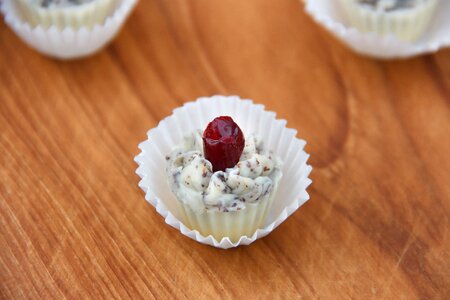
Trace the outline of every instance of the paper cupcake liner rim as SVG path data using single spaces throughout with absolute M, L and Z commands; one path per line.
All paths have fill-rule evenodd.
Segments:
M 145 158 L 145 153 L 142 145 L 150 140 L 149 138 L 142 142 L 138 146 L 141 151 L 134 159 L 138 166 L 136 173 L 141 179 L 138 185 L 145 193 L 145 200 L 155 207 L 157 212 L 164 218 L 167 224 L 177 229 L 184 235 L 201 243 L 210 245 L 219 248 L 226 249 L 236 247 L 240 245 L 247 245 L 262 237 L 266 236 L 283 222 L 310 198 L 306 190 L 312 181 L 309 177 L 312 170 L 311 166 L 306 163 L 310 156 L 304 150 L 305 141 L 296 137 L 297 130 L 290 128 L 284 127 L 285 129 L 294 132 L 293 139 L 298 140 L 302 145 L 302 150 L 306 155 L 306 159 L 304 162 L 306 173 L 302 179 L 303 186 L 302 193 L 293 197 L 293 199 L 271 223 L 262 228 L 257 229 L 255 233 L 250 237 L 246 236 L 242 236 L 237 242 L 233 243 L 228 237 L 224 237 L 219 241 L 210 235 L 206 237 L 201 235 L 197 230 L 192 230 L 186 226 L 168 210 L 165 204 L 155 195 L 146 182 L 148 176 L 144 170 Z M 148 137 L 170 118 L 174 117 L 175 111 L 194 104 L 201 101 L 206 98 L 198 98 L 197 100 L 184 103 L 182 106 L 174 109 L 172 114 L 166 117 L 159 122 L 157 126 L 148 131 L 147 136 Z M 259 108 L 263 111 L 272 115 L 275 121 L 286 125 L 286 120 L 282 119 L 276 119 L 276 113 L 265 109 L 264 105 L 256 104 L 251 100 L 246 99 L 242 99 L 237 96 L 225 96 L 225 98 L 236 98 L 243 102 L 247 102 L 254 106 Z M 222 96 L 205 97 L 209 99 Z

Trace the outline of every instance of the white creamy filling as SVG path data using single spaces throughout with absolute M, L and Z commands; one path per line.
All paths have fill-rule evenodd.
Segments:
M 246 203 L 253 203 L 268 198 L 272 190 L 281 177 L 281 160 L 268 152 L 264 152 L 262 142 L 253 135 L 246 137 L 246 143 L 238 164 L 232 168 L 228 168 L 225 172 L 221 171 L 213 172 L 211 163 L 204 158 L 203 151 L 202 131 L 196 131 L 184 139 L 184 144 L 166 157 L 167 161 L 166 171 L 171 189 L 175 194 L 178 200 L 188 204 L 194 211 L 202 211 L 206 209 L 222 211 L 235 211 L 244 209 Z
M 429 0 L 357 0 L 357 2 L 363 6 L 363 7 L 381 12 L 388 12 L 401 9 L 411 9 L 419 5 L 424 3 Z
M 60 8 L 71 7 L 80 5 L 95 1 L 96 0 L 29 0 L 31 4 L 32 4 L 45 8 Z

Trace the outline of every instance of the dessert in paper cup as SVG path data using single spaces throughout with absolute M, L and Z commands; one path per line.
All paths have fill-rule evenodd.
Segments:
M 66 27 L 80 28 L 84 26 L 90 29 L 96 24 L 103 24 L 107 17 L 113 13 L 116 4 L 116 0 L 16 0 L 17 7 L 29 24 L 34 27 L 40 25 L 44 28 L 52 26 L 62 29 Z
M 285 127 L 287 121 L 275 119 L 275 113 L 266 111 L 263 106 L 254 104 L 249 100 L 242 100 L 238 97 L 213 96 L 188 103 L 174 110 L 173 114 L 160 122 L 157 127 L 148 131 L 148 139 L 139 145 L 141 152 L 135 159 L 138 165 L 136 173 L 142 178 L 138 185 L 145 191 L 145 197 L 165 219 L 166 223 L 178 229 L 185 235 L 202 243 L 225 249 L 242 245 L 247 245 L 268 234 L 310 198 L 306 190 L 311 181 L 308 177 L 312 169 L 307 163 L 308 155 L 303 149 L 306 142 L 295 137 L 297 131 Z
M 31 47 L 44 54 L 61 59 L 69 59 L 87 56 L 99 50 L 115 36 L 136 4 L 137 0 L 4 0 L 1 6 L 1 10 L 5 17 L 5 21 L 14 32 L 26 43 Z
M 419 38 L 429 24 L 429 22 L 435 11 L 438 0 L 340 0 L 351 23 L 363 32 L 374 32 L 382 36 L 392 34 L 402 40 L 409 41 L 413 41 Z
M 378 58 L 405 58 L 427 53 L 435 52 L 442 48 L 450 46 L 450 1 L 430 0 L 341 0 L 337 1 L 319 0 L 305 0 L 305 11 L 312 16 L 315 21 L 329 31 L 355 51 L 362 54 Z

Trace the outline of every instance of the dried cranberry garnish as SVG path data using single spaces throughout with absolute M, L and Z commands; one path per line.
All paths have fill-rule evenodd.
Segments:
M 232 118 L 228 116 L 221 116 L 216 118 L 211 122 L 208 125 L 203 134 L 203 141 L 205 158 L 212 163 L 214 172 L 221 170 L 223 171 L 228 168 L 234 167 L 238 162 L 244 148 L 245 140 L 242 132 L 238 125 L 234 122 Z

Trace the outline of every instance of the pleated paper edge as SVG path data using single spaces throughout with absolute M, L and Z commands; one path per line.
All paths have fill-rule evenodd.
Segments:
M 3 0 L 0 4 L 0 10 L 4 16 L 5 23 L 18 35 L 23 42 L 35 50 L 45 55 L 60 59 L 74 59 L 88 56 L 93 54 L 104 47 L 106 44 L 112 40 L 125 22 L 127 18 L 137 4 L 138 0 L 122 0 L 112 15 L 106 18 L 105 23 L 95 25 L 91 30 L 86 27 L 81 27 L 77 29 L 69 27 L 62 29 L 52 26 L 45 28 L 41 26 L 31 27 L 30 24 L 23 20 L 10 8 L 12 0 Z M 59 35 L 58 39 L 60 40 L 61 45 L 65 43 L 64 40 L 66 36 L 79 36 L 85 33 L 88 33 L 84 38 L 84 47 L 76 53 L 69 55 L 61 51 L 56 50 L 46 51 L 39 49 L 38 42 L 31 43 L 30 40 L 39 40 L 39 43 L 43 43 L 41 39 L 46 39 L 50 35 Z M 100 36 L 104 35 L 100 42 L 91 45 L 92 36 Z M 24 35 L 27 34 L 27 39 Z
M 424 54 L 437 52 L 439 50 L 450 46 L 450 31 L 447 38 L 443 38 L 437 41 L 430 43 L 426 43 L 420 40 L 416 42 L 412 43 L 405 42 L 392 35 L 380 36 L 372 32 L 362 33 L 356 28 L 351 26 L 347 26 L 337 20 L 332 19 L 330 16 L 315 9 L 310 3 L 311 0 L 300 0 L 304 6 L 305 12 L 311 16 L 315 22 L 323 27 L 343 42 L 350 48 L 356 52 L 371 57 L 383 59 L 408 58 Z M 394 44 L 400 49 L 395 53 L 385 53 L 381 50 L 369 51 L 364 50 L 360 47 L 363 41 L 371 40 L 373 44 L 381 45 Z M 359 45 L 354 44 L 353 39 L 357 39 L 361 40 Z M 431 29 L 429 28 L 425 31 L 424 35 L 428 34 Z M 450 10 L 446 13 L 450 16 Z
M 311 198 L 306 190 L 312 181 L 309 177 L 312 170 L 312 166 L 308 165 L 309 154 L 304 151 L 304 147 L 307 141 L 297 138 L 295 134 L 293 138 L 303 143 L 301 150 L 306 156 L 304 163 L 305 171 L 304 186 L 302 195 L 297 196 L 290 204 L 286 206 L 274 221 L 262 229 L 258 229 L 251 237 L 243 236 L 235 244 L 227 237 L 222 238 L 220 242 L 210 235 L 206 237 L 202 235 L 196 230 L 192 230 L 187 227 L 170 212 L 163 203 L 150 189 L 145 182 L 146 180 L 146 175 L 142 168 L 144 161 L 144 153 L 140 146 L 141 152 L 133 160 L 139 165 L 135 172 L 141 179 L 138 184 L 145 194 L 145 200 L 155 207 L 156 211 L 162 216 L 167 224 L 179 230 L 184 235 L 198 242 L 218 248 L 227 249 L 237 247 L 241 245 L 249 245 L 258 239 L 266 236 L 276 228 L 305 203 Z M 175 108 L 171 114 L 159 122 L 157 126 L 148 131 L 147 137 L 163 123 L 175 113 L 175 111 L 185 106 L 191 105 L 206 98 L 210 99 L 218 97 L 223 98 L 236 98 L 240 101 L 249 101 L 252 106 L 260 106 L 263 111 L 273 114 L 274 120 L 284 122 L 284 129 L 297 131 L 293 129 L 286 127 L 286 120 L 282 119 L 276 119 L 276 112 L 264 110 L 264 105 L 256 104 L 251 100 L 247 99 L 242 99 L 237 96 L 224 96 L 214 95 L 216 96 L 198 98 L 197 100 L 184 103 L 182 107 Z M 149 140 L 148 138 L 139 144 L 140 145 Z

